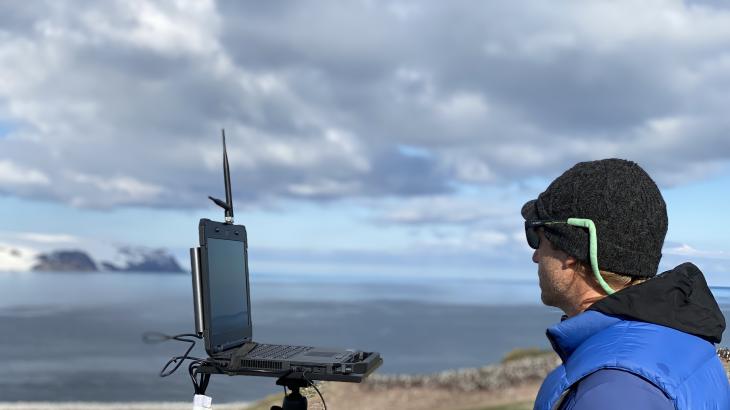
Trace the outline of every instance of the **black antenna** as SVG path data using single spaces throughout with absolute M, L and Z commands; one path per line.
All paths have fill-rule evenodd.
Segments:
M 223 166 L 226 198 L 226 202 L 224 202 L 219 199 L 209 196 L 212 201 L 225 210 L 225 224 L 233 224 L 233 202 L 231 188 L 229 165 L 227 154 L 225 138 L 225 130 L 222 128 L 223 154 Z

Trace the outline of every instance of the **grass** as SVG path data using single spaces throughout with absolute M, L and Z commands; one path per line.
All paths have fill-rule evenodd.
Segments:
M 535 348 L 519 348 L 511 351 L 506 354 L 503 358 L 501 362 L 506 363 L 515 360 L 522 359 L 528 357 L 533 357 L 542 356 L 548 354 L 552 352 L 552 350 L 541 349 Z
M 270 410 L 271 405 L 281 405 L 283 397 L 283 394 L 279 393 L 277 394 L 273 394 L 253 404 L 253 405 L 241 410 Z M 518 403 L 513 403 L 496 406 L 481 407 L 468 410 L 533 410 L 533 402 L 520 402 Z
M 270 406 L 277 405 L 281 406 L 283 399 L 283 393 L 284 392 L 270 395 L 248 407 L 245 408 L 245 410 L 270 410 Z

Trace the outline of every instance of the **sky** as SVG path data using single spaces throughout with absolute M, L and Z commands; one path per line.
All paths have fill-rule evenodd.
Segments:
M 670 223 L 661 268 L 692 260 L 705 270 L 712 284 L 730 284 L 730 248 L 724 236 L 730 226 L 725 215 L 730 183 L 730 10 L 719 2 L 651 0 L 646 2 L 452 1 L 278 1 L 48 1 L 0 3 L 0 216 L 0 244 L 39 249 L 87 248 L 100 253 L 124 244 L 169 248 L 185 267 L 187 248 L 196 244 L 199 218 L 222 219 L 222 213 L 206 196 L 223 197 L 220 130 L 226 128 L 237 222 L 248 226 L 252 270 L 293 274 L 463 276 L 535 279 L 535 269 L 522 231 L 521 205 L 544 190 L 553 179 L 579 161 L 616 157 L 637 161 L 657 182 L 667 202 Z

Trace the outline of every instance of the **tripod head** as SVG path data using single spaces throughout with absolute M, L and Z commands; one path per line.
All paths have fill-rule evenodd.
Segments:
M 269 410 L 307 410 L 308 406 L 307 398 L 301 395 L 300 388 L 308 387 L 311 384 L 303 379 L 293 379 L 282 377 L 277 380 L 276 384 L 288 388 L 292 391 L 284 397 L 282 406 L 272 406 Z

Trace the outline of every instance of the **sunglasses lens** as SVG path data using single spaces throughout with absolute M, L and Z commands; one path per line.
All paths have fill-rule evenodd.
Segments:
M 525 227 L 526 238 L 529 246 L 533 249 L 539 249 L 540 239 L 536 229 L 531 227 Z

